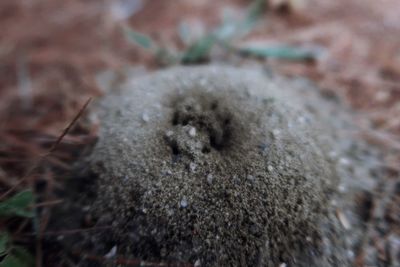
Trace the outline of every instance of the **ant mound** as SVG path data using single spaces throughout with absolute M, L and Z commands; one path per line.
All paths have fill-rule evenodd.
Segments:
M 90 166 L 98 177 L 96 188 L 97 197 L 92 209 L 98 218 L 98 223 L 112 226 L 111 235 L 100 237 L 118 245 L 118 253 L 146 261 L 199 266 L 278 266 L 283 263 L 289 266 L 347 266 L 348 262 L 343 256 L 340 228 L 334 216 L 330 201 L 338 182 L 334 165 L 327 154 L 332 145 L 331 130 L 313 117 L 305 108 L 291 100 L 282 84 L 255 70 L 211 66 L 173 68 L 134 80 L 105 98 L 99 105 L 99 114 L 102 122 L 98 141 L 90 157 Z

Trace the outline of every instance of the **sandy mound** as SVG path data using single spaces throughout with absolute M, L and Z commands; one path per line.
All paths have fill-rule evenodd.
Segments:
M 338 225 L 329 201 L 338 183 L 334 161 L 328 156 L 332 151 L 332 129 L 295 100 L 278 80 L 270 78 L 260 71 L 220 67 L 184 67 L 160 72 L 132 81 L 103 100 L 99 110 L 102 126 L 99 140 L 90 159 L 92 168 L 99 177 L 96 202 L 92 208 L 99 218 L 99 223 L 113 225 L 112 240 L 118 244 L 119 252 L 146 260 L 188 263 L 206 266 L 276 266 L 283 262 L 300 266 L 342 266 L 347 264 L 344 254 Z

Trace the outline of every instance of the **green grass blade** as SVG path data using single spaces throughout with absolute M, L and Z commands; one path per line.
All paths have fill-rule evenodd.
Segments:
M 130 28 L 126 27 L 124 27 L 124 31 L 125 35 L 129 41 L 146 49 L 150 49 L 154 47 L 154 41 L 148 36 L 139 32 L 135 31 Z
M 4 231 L 0 233 L 0 256 L 3 256 L 7 251 L 9 243 L 9 234 L 6 232 Z
M 35 262 L 35 260 L 31 253 L 23 247 L 19 246 L 14 246 L 12 252 L 12 254 L 24 264 L 24 266 L 34 266 Z
M 251 4 L 248 10 L 245 18 L 241 25 L 242 30 L 247 32 L 251 31 L 254 26 L 256 23 L 258 21 L 265 11 L 267 6 L 267 0 L 254 0 Z
M 277 46 L 273 47 L 251 47 L 239 49 L 239 52 L 245 55 L 253 56 L 263 58 L 272 58 L 289 60 L 298 61 L 302 61 L 315 60 L 317 55 L 311 51 L 296 47 L 290 46 Z
M 184 53 L 181 60 L 184 63 L 196 63 L 201 61 L 207 59 L 212 48 L 216 42 L 217 40 L 213 34 L 209 34 L 201 38 L 187 49 Z
M 33 211 L 30 208 L 34 201 L 34 197 L 32 192 L 28 190 L 29 191 L 23 191 L 18 193 L 12 197 L 0 203 L 0 217 L 5 217 L 16 216 L 32 218 L 34 215 Z
M 14 255 L 8 254 L 0 263 L 0 267 L 25 267 L 28 265 L 26 265 L 22 262 L 16 257 Z

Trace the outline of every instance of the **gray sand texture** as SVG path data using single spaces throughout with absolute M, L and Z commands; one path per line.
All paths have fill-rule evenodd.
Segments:
M 332 203 L 340 183 L 335 155 L 342 153 L 336 143 L 339 137 L 336 129 L 342 125 L 340 116 L 331 119 L 328 106 L 321 113 L 308 104 L 314 101 L 313 96 L 303 102 L 304 95 L 293 87 L 311 87 L 305 82 L 293 82 L 266 74 L 261 68 L 241 68 L 218 66 L 176 67 L 130 80 L 102 100 L 98 107 L 98 114 L 101 120 L 99 139 L 90 157 L 90 166 L 97 175 L 97 199 L 92 208 L 102 222 L 113 225 L 112 237 L 121 253 L 145 260 L 205 266 L 278 266 L 284 262 L 287 266 L 350 266 L 347 251 L 348 242 L 344 239 L 343 228 L 334 214 Z

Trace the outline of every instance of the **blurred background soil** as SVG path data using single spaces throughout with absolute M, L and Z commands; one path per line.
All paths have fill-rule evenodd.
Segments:
M 128 25 L 149 36 L 168 47 L 182 48 L 183 44 L 178 35 L 179 25 L 184 22 L 191 26 L 194 32 L 203 32 L 218 24 L 226 11 L 240 15 L 251 1 L 247 0 L 151 0 L 147 1 L 131 0 L 108 1 L 102 0 L 72 0 L 64 1 L 42 0 L 1 0 L 0 5 L 0 180 L 2 193 L 28 186 L 49 192 L 60 186 L 58 171 L 71 169 L 71 163 L 86 145 L 96 139 L 97 122 L 91 117 L 82 117 L 61 141 L 55 151 L 33 172 L 29 170 L 52 145 L 90 97 L 100 96 L 103 92 L 96 84 L 96 75 L 103 70 L 121 70 L 128 66 L 139 65 L 149 69 L 156 69 L 160 67 L 152 55 L 128 42 L 121 28 Z M 400 166 L 400 6 L 399 0 L 324 0 L 270 0 L 266 11 L 261 20 L 250 34 L 240 41 L 240 45 L 286 43 L 303 46 L 317 47 L 323 54 L 313 62 L 295 62 L 267 59 L 258 61 L 276 71 L 291 76 L 304 76 L 314 81 L 325 93 L 335 95 L 353 107 L 359 118 L 356 122 L 363 130 L 363 138 L 384 150 L 388 181 L 399 187 L 398 181 Z M 399 225 L 399 191 L 397 195 L 389 196 L 388 219 Z M 46 216 L 40 224 L 42 229 L 46 229 Z

